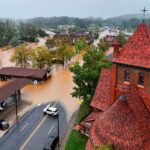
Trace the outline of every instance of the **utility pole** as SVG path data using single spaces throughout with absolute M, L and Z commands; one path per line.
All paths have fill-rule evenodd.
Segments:
M 15 98 L 16 110 L 16 119 L 18 123 L 18 92 L 15 92 Z
M 57 119 L 58 123 L 58 150 L 60 145 L 59 134 L 59 111 L 58 113 Z

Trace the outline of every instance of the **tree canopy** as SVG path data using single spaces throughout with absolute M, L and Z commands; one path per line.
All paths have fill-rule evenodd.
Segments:
M 31 54 L 31 50 L 27 45 L 23 44 L 24 45 L 21 45 L 15 48 L 14 51 L 13 55 L 12 55 L 10 60 L 11 62 L 15 62 L 16 64 L 16 66 L 18 66 L 26 68 L 29 64 L 29 62 Z
M 51 65 L 52 61 L 52 55 L 46 47 L 40 47 L 42 46 L 38 47 L 32 50 L 32 56 L 31 54 L 32 58 L 32 63 L 33 67 L 39 68 L 41 69 L 47 67 L 48 69 Z
M 88 100 L 92 98 L 96 88 L 99 77 L 100 71 L 101 73 L 102 68 L 109 68 L 111 65 L 111 63 L 107 61 L 107 60 L 102 51 L 96 48 L 90 48 L 87 52 L 83 57 L 84 63 L 82 67 L 79 63 L 77 63 L 70 69 L 73 74 L 74 72 L 74 78 L 73 76 L 74 83 L 77 85 L 73 88 L 74 90 L 74 92 L 72 94 L 73 97 L 83 98 L 85 100 L 89 99 Z

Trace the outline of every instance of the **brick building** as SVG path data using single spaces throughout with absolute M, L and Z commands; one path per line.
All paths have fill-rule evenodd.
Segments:
M 118 43 L 115 41 L 114 48 L 114 52 L 112 62 L 113 64 L 111 69 L 103 69 L 101 73 L 100 77 L 93 99 L 91 103 L 91 107 L 93 107 L 93 112 L 84 120 L 80 124 L 81 128 L 81 132 L 90 137 L 89 138 L 86 146 L 86 150 L 93 150 L 95 145 L 101 146 L 106 144 L 111 143 L 114 149 L 125 150 L 150 150 L 150 86 L 150 30 L 145 23 L 142 23 L 128 40 L 124 47 L 120 48 Z

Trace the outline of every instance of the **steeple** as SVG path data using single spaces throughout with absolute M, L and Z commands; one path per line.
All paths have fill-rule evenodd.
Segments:
M 145 6 L 143 10 L 141 10 L 143 13 L 143 22 L 145 22 L 145 15 L 148 10 L 146 10 Z

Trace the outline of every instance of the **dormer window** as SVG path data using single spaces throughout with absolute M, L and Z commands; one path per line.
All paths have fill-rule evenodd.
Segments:
M 144 73 L 139 73 L 139 77 L 138 84 L 142 86 L 144 86 Z
M 130 71 L 129 70 L 125 70 L 124 81 L 129 82 L 130 82 Z

